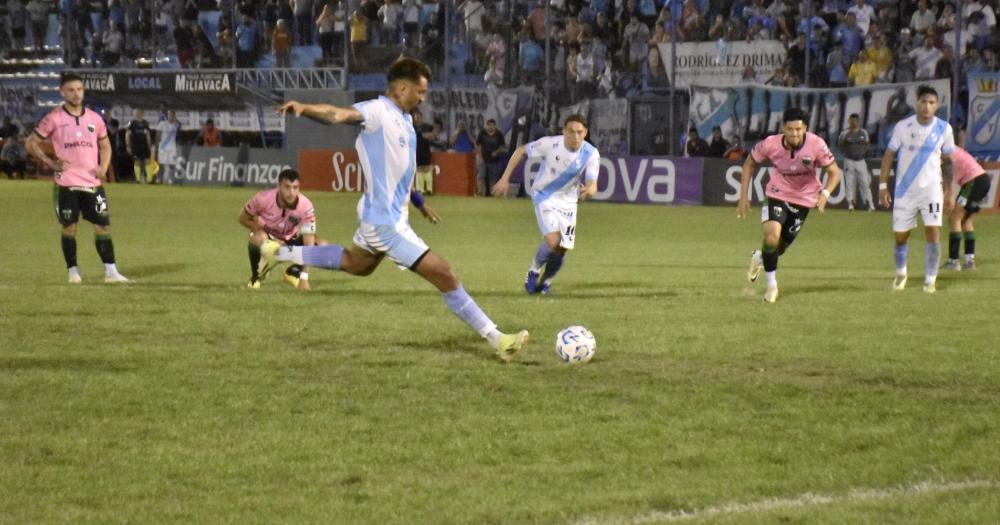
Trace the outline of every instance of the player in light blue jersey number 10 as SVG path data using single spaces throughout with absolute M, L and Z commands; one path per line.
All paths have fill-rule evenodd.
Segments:
M 388 71 L 388 89 L 386 95 L 345 108 L 326 104 L 305 104 L 291 100 L 277 109 L 279 113 L 306 117 L 325 124 L 362 124 L 356 146 L 365 179 L 365 191 L 358 204 L 359 224 L 351 247 L 334 244 L 324 246 L 282 247 L 270 240 L 261 245 L 262 265 L 285 261 L 341 271 L 360 276 L 370 275 L 387 255 L 394 263 L 413 271 L 438 288 L 447 306 L 461 319 L 489 342 L 501 360 L 508 361 L 527 343 L 529 332 L 523 330 L 515 334 L 503 334 L 468 294 L 446 261 L 431 251 L 424 242 L 410 227 L 407 212 L 416 164 L 416 135 L 409 112 L 425 99 L 431 72 L 426 65 L 412 58 L 403 58 L 391 65 Z
M 492 189 L 493 194 L 498 196 L 507 195 L 509 188 L 509 179 L 524 157 L 541 158 L 541 164 L 529 192 L 535 206 L 536 218 L 543 238 L 525 278 L 525 290 L 530 294 L 538 293 L 549 294 L 551 282 L 562 266 L 565 253 L 574 247 L 578 199 L 585 200 L 596 193 L 600 162 L 599 152 L 594 146 L 584 141 L 588 132 L 585 119 L 580 115 L 569 115 L 565 121 L 562 135 L 545 137 L 520 147 L 513 153 L 504 173 Z
M 892 224 L 895 235 L 894 251 L 896 274 L 893 287 L 897 291 L 904 290 L 907 279 L 908 240 L 911 230 L 917 225 L 917 215 L 921 216 L 925 228 L 926 242 L 924 292 L 932 293 L 936 292 L 936 279 L 940 257 L 940 232 L 943 214 L 948 213 L 954 203 L 951 194 L 952 169 L 942 170 L 942 162 L 950 164 L 955 145 L 953 131 L 951 125 L 935 116 L 939 105 L 938 93 L 931 86 L 918 86 L 916 114 L 898 122 L 893 129 L 881 165 L 879 192 L 880 204 L 885 207 L 892 205 Z M 888 189 L 890 167 L 897 156 L 894 196 L 890 196 Z

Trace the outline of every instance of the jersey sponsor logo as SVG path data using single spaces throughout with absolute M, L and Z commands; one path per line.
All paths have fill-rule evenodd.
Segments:
M 64 149 L 83 148 L 92 148 L 95 146 L 92 142 L 85 140 L 78 140 L 80 141 L 67 142 L 63 143 Z

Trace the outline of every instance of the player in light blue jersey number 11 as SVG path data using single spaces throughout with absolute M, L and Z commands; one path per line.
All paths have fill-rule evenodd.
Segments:
M 468 294 L 445 260 L 429 250 L 424 242 L 410 227 L 407 212 L 416 164 L 416 135 L 409 112 L 425 99 L 431 72 L 426 65 L 412 58 L 403 58 L 391 65 L 388 71 L 388 89 L 386 95 L 345 108 L 326 104 L 305 104 L 290 100 L 277 109 L 279 113 L 306 117 L 324 124 L 360 124 L 360 132 L 355 144 L 365 180 L 365 191 L 358 204 L 359 226 L 350 247 L 334 244 L 324 246 L 282 247 L 269 240 L 261 246 L 262 265 L 285 261 L 341 271 L 360 276 L 370 275 L 386 256 L 401 267 L 409 268 L 435 286 L 448 306 L 456 315 L 488 341 L 502 361 L 509 361 L 528 341 L 526 329 L 514 334 L 503 334 Z
M 525 278 L 525 289 L 529 294 L 540 293 L 547 295 L 550 291 L 551 282 L 562 266 L 565 253 L 574 247 L 575 240 L 578 200 L 585 200 L 596 193 L 600 162 L 599 152 L 594 146 L 584 141 L 588 132 L 585 119 L 580 115 L 570 115 L 565 121 L 562 135 L 545 137 L 520 147 L 513 153 L 501 179 L 492 189 L 493 194 L 499 196 L 506 195 L 509 190 L 509 179 L 524 157 L 541 158 L 541 164 L 529 190 L 535 207 L 536 218 L 543 238 Z
M 943 163 L 951 164 L 951 155 L 955 149 L 954 137 L 951 125 L 935 116 L 939 105 L 938 93 L 931 86 L 922 85 L 917 88 L 917 107 L 916 114 L 898 122 L 893 129 L 881 165 L 879 192 L 880 204 L 885 207 L 892 205 L 892 224 L 895 236 L 894 252 L 896 275 L 893 286 L 896 291 L 904 290 L 907 280 L 908 239 L 911 231 L 917 225 L 917 215 L 921 216 L 925 228 L 926 242 L 924 292 L 932 293 L 936 292 L 936 278 L 940 261 L 940 231 L 943 215 L 949 212 L 954 203 L 951 193 L 952 169 L 943 170 Z M 889 170 L 896 159 L 894 195 L 890 196 L 888 189 Z

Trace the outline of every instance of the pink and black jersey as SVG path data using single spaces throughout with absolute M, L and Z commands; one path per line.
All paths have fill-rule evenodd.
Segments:
M 308 198 L 300 194 L 293 208 L 281 208 L 278 203 L 278 190 L 275 188 L 262 191 L 258 193 L 245 204 L 245 211 L 250 215 L 256 217 L 257 221 L 272 238 L 279 239 L 286 242 L 290 241 L 304 232 L 311 234 L 315 233 L 315 226 L 316 220 L 314 206 Z
M 72 115 L 63 105 L 48 113 L 36 126 L 35 133 L 43 138 L 51 140 L 57 157 L 69 165 L 63 171 L 56 174 L 55 183 L 65 187 L 96 187 L 102 185 L 96 171 L 100 164 L 99 155 L 99 140 L 107 138 L 106 126 L 100 115 L 89 108 L 85 108 L 81 116 Z
M 973 179 L 981 175 L 985 174 L 985 170 L 967 151 L 957 145 L 951 155 L 953 166 L 953 171 L 955 182 L 961 187 Z
M 835 162 L 833 155 L 824 140 L 811 132 L 807 132 L 800 147 L 790 151 L 784 144 L 782 134 L 773 135 L 756 144 L 750 153 L 754 161 L 759 164 L 769 160 L 773 166 L 765 194 L 769 197 L 790 203 L 808 207 L 815 207 L 822 187 L 816 169 L 826 167 Z

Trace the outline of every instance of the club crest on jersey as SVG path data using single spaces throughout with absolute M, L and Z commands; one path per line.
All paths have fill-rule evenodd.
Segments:
M 289 221 L 294 227 L 294 225 L 298 225 L 299 221 L 299 217 L 293 215 L 289 217 Z
M 801 157 L 801 159 L 802 164 L 807 168 L 812 167 L 814 159 L 810 156 L 805 156 Z
M 94 125 L 92 124 L 88 124 L 87 127 L 88 132 L 93 133 L 94 133 L 96 129 Z

